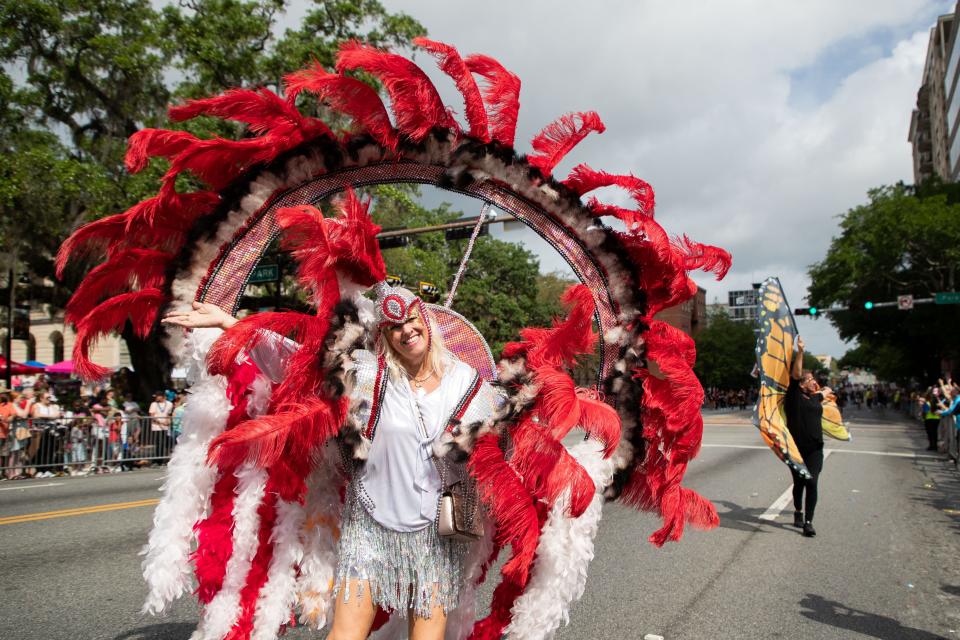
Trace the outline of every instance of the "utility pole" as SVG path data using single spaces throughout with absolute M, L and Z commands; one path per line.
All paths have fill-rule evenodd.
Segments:
M 12 390 L 12 350 L 14 323 L 14 317 L 16 305 L 15 291 L 16 289 L 16 264 L 17 256 L 16 247 L 14 247 L 9 255 L 10 261 L 8 276 L 8 283 L 9 289 L 7 323 L 6 346 L 5 382 L 7 391 Z

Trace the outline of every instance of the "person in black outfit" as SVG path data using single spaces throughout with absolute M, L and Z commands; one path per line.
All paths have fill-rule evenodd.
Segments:
M 827 387 L 821 388 L 811 372 L 802 370 L 804 347 L 803 339 L 797 338 L 798 351 L 792 364 L 790 381 L 785 400 L 785 410 L 787 426 L 812 477 L 807 480 L 792 469 L 794 507 L 795 505 L 794 525 L 802 528 L 804 537 L 815 537 L 816 532 L 812 525 L 818 494 L 818 479 L 823 464 L 822 401 L 824 396 L 832 391 Z

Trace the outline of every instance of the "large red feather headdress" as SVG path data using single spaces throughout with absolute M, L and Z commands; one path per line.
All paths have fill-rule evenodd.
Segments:
M 471 638 L 544 637 L 559 625 L 577 588 L 553 589 L 530 579 L 551 562 L 562 564 L 570 581 L 579 581 L 592 553 L 592 536 L 575 546 L 560 542 L 576 531 L 595 531 L 605 497 L 659 514 L 664 524 L 649 537 L 656 546 L 680 538 L 686 524 L 712 528 L 718 521 L 713 505 L 681 483 L 700 446 L 702 389 L 693 372 L 695 349 L 690 337 L 654 318 L 659 311 L 688 299 L 697 291 L 687 271 L 704 268 L 722 278 L 731 264 L 728 252 L 686 238 L 671 239 L 654 217 L 655 191 L 641 178 L 578 166 L 563 180 L 553 175 L 558 165 L 589 134 L 606 129 L 596 112 L 568 113 L 536 134 L 526 157 L 514 151 L 521 81 L 498 62 L 482 54 L 462 56 L 449 44 L 418 38 L 463 96 L 467 127 L 461 127 L 424 71 L 403 56 L 353 41 L 342 45 L 333 71 L 314 65 L 285 77 L 284 96 L 262 88 L 237 89 L 170 108 L 173 122 L 205 115 L 245 123 L 248 135 L 240 140 L 196 136 L 179 130 L 144 129 L 130 138 L 126 167 L 136 173 L 157 157 L 171 162 L 157 194 L 125 211 L 82 226 L 60 247 L 58 273 L 72 260 L 102 257 L 68 304 L 68 318 L 78 329 L 73 361 L 84 376 L 101 377 L 108 371 L 91 361 L 91 346 L 99 336 L 128 328 L 141 337 L 159 330 L 158 315 L 202 300 L 235 312 L 248 276 L 277 234 L 299 264 L 298 277 L 315 308 L 315 313 L 259 313 L 243 319 L 212 345 L 196 334 L 186 341 L 176 331 L 165 338 L 174 360 L 199 370 L 191 401 L 143 566 L 151 590 L 145 609 L 156 612 L 191 588 L 191 562 L 204 608 L 197 638 L 273 638 L 298 608 L 302 622 L 322 626 L 329 618 L 329 573 L 344 478 L 325 444 L 335 438 L 361 457 L 363 440 L 350 399 L 352 352 L 368 346 L 361 293 L 386 275 L 372 220 L 353 186 L 404 181 L 450 188 L 490 202 L 537 230 L 567 260 L 582 282 L 563 296 L 569 313 L 549 327 L 528 327 L 502 354 L 498 381 L 506 403 L 495 417 L 456 429 L 434 447 L 464 457 L 492 522 L 492 546 L 470 573 L 474 586 L 500 551 L 508 554 L 486 618 L 467 628 Z M 270 383 L 245 356 L 271 331 L 300 345 L 285 362 L 289 374 Z M 297 100 L 308 94 L 352 121 L 351 131 L 339 132 L 297 110 Z M 596 386 L 578 389 L 569 373 L 578 358 L 595 351 L 601 358 Z M 580 197 L 609 185 L 625 190 L 634 204 L 628 207 Z M 389 110 L 377 91 L 354 76 L 355 71 L 374 76 L 389 97 Z M 590 440 L 570 449 L 562 441 L 575 428 Z M 341 193 L 335 212 L 320 212 L 315 203 Z M 184 194 L 174 185 L 200 182 L 204 187 Z M 621 220 L 621 231 L 604 225 L 607 216 Z

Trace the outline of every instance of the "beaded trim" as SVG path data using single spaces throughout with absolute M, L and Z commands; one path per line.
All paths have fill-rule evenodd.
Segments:
M 476 396 L 482 384 L 482 378 L 475 370 L 473 379 L 467 392 L 460 400 L 447 422 L 446 431 L 451 432 L 463 416 L 470 404 Z
M 377 360 L 377 371 L 372 402 L 371 411 L 366 430 L 365 437 L 369 440 L 373 439 L 378 424 L 386 389 L 386 364 L 384 356 L 380 355 Z

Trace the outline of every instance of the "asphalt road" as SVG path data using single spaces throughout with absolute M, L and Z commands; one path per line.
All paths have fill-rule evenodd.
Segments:
M 778 517 L 776 506 L 791 483 L 786 469 L 761 442 L 744 414 L 708 414 L 704 449 L 687 473 L 687 484 L 714 501 L 721 515 L 720 528 L 707 532 L 689 530 L 681 542 L 656 550 L 645 539 L 657 526 L 655 518 L 614 505 L 606 506 L 586 592 L 571 612 L 571 624 L 556 634 L 559 639 L 638 639 L 653 633 L 669 640 L 781 638 L 927 640 L 960 636 L 960 474 L 952 463 L 923 451 L 924 439 L 919 424 L 866 412 L 851 417 L 852 443 L 828 442 L 816 521 L 818 537 L 806 540 L 793 528 L 790 504 Z M 197 618 L 197 608 L 189 599 L 178 602 L 164 619 L 139 614 L 145 589 L 140 580 L 138 551 L 145 541 L 163 470 L 143 470 L 116 475 L 0 483 L 0 639 L 182 640 L 189 637 Z M 286 635 L 291 639 L 321 637 L 300 628 Z

